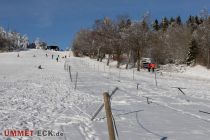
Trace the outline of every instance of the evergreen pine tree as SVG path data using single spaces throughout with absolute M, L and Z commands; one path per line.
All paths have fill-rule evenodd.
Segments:
M 129 27 L 132 23 L 130 19 L 127 19 L 126 26 Z
M 193 19 L 191 15 L 190 15 L 187 21 L 186 20 L 187 25 L 191 26 L 193 23 Z
M 188 52 L 186 61 L 187 65 L 192 65 L 196 63 L 197 48 L 197 43 L 195 39 L 192 39 L 189 44 L 190 45 L 189 50 Z
M 156 19 L 153 23 L 153 29 L 154 31 L 158 31 L 160 27 L 159 26 L 158 20 Z
M 169 23 L 171 24 L 175 22 L 175 20 L 172 16 L 170 19 L 170 22 Z
M 195 22 L 197 25 L 201 24 L 201 21 L 197 15 L 195 18 Z
M 167 18 L 165 16 L 162 21 L 162 27 L 163 31 L 166 31 L 169 25 L 169 22 Z
M 176 24 L 181 25 L 182 24 L 181 17 L 179 15 L 176 19 Z
M 198 17 L 190 16 L 189 17 L 186 23 L 187 23 L 187 24 L 191 29 L 192 34 L 195 30 L 196 30 L 199 23 L 199 22 L 202 23 L 201 19 L 200 21 Z M 197 20 L 197 21 L 196 22 L 196 20 Z

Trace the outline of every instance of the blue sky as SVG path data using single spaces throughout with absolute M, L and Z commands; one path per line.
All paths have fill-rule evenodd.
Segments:
M 132 20 L 137 20 L 141 18 L 145 12 L 149 11 L 153 19 L 157 18 L 160 19 L 165 16 L 169 17 L 174 16 L 180 15 L 184 21 L 189 15 L 198 15 L 201 9 L 206 8 L 209 10 L 210 6 L 210 0 L 0 0 L 0 26 L 2 26 L 6 29 L 9 29 L 17 31 L 23 34 L 27 34 L 31 42 L 38 37 L 49 44 L 56 44 L 64 48 L 69 47 L 77 31 L 78 31 L 82 28 L 87 28 L 92 26 L 95 20 L 107 16 L 113 19 L 120 15 L 129 15 Z

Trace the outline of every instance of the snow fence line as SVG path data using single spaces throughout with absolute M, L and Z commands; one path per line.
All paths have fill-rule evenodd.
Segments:
M 111 98 L 116 92 L 119 88 L 117 86 L 112 92 L 110 95 L 108 92 L 103 93 L 104 101 L 104 102 L 96 111 L 92 117 L 90 117 L 90 119 L 92 122 L 95 118 L 100 112 L 103 108 L 104 106 L 105 108 L 106 115 L 107 121 L 108 130 L 109 134 L 109 140 L 115 140 L 115 135 L 116 135 L 118 139 L 119 137 L 115 121 L 114 117 L 113 117 L 110 100 Z M 71 68 L 70 64 L 65 61 L 64 66 L 64 70 L 68 72 L 69 73 L 69 77 L 71 81 L 72 82 L 73 82 L 71 72 Z M 74 90 L 78 89 L 77 88 L 78 72 L 76 72 L 76 76 Z M 119 80 L 120 78 L 120 70 L 119 72 Z M 98 66 L 98 73 L 99 71 L 99 64 Z M 78 109 L 80 109 L 79 106 Z M 81 109 L 80 111 L 82 111 Z M 95 69 L 95 66 L 94 67 Z
M 111 140 L 115 140 L 115 136 L 119 137 L 118 136 L 117 127 L 116 128 L 114 117 L 112 114 L 111 110 L 111 105 L 110 100 L 111 98 L 119 88 L 117 87 L 111 92 L 113 93 L 109 94 L 106 91 L 104 94 L 104 102 L 96 111 L 91 118 L 91 114 L 90 117 L 89 117 L 91 121 L 93 121 L 101 111 L 105 105 L 106 117 L 103 118 L 107 118 L 107 123 L 109 135 L 109 139 Z M 150 97 L 146 96 L 141 96 L 146 99 L 147 104 L 155 103 L 155 104 L 163 106 L 178 112 L 181 112 L 181 110 L 176 110 L 176 109 L 171 107 L 166 104 L 160 104 L 156 101 L 152 101 L 154 100 Z M 71 69 L 70 62 L 68 65 L 65 61 L 64 67 L 64 71 L 65 70 L 69 72 L 69 76 L 72 83 Z M 187 88 L 177 87 L 172 87 L 170 88 L 175 88 L 184 96 L 186 101 L 188 102 L 191 100 L 187 99 L 186 93 L 181 89 L 185 89 Z M 155 72 L 154 77 L 155 86 L 158 87 L 157 74 L 156 70 Z M 76 72 L 75 86 L 74 89 L 75 91 L 77 88 L 77 86 L 78 72 Z M 121 76 L 121 69 L 119 69 L 118 77 L 117 75 L 116 78 L 117 76 L 119 80 L 115 80 L 119 82 L 120 82 Z M 183 113 L 197 118 L 199 118 L 194 115 L 196 114 L 191 114 L 188 112 L 183 112 Z M 199 110 L 200 113 L 210 114 L 209 112 L 205 111 Z M 138 91 L 139 89 L 139 83 L 136 83 L 136 87 Z M 135 79 L 134 74 L 134 68 L 133 70 L 132 78 L 133 80 Z M 108 102 L 107 105 L 108 103 L 110 110 L 109 108 L 107 112 L 106 103 L 107 102 Z M 94 71 L 96 71 L 96 67 L 95 64 L 93 65 Z M 109 98 L 105 100 L 105 93 L 108 94 L 106 98 Z M 105 72 L 105 64 L 103 68 L 104 72 Z M 81 59 L 80 61 L 84 66 L 84 61 L 83 64 Z M 99 71 L 99 63 L 98 65 L 98 73 Z M 207 120 L 201 118 L 202 120 L 209 121 Z M 109 68 L 109 74 L 110 72 L 110 66 Z M 168 137 L 163 137 L 164 139 Z M 86 66 L 89 66 L 89 62 L 88 65 Z M 84 73 L 84 68 L 83 71 Z M 111 121 L 110 119 L 111 117 Z
M 92 122 L 95 118 L 100 112 L 103 108 L 104 106 L 104 102 L 97 110 L 94 114 L 92 118 L 91 119 Z M 109 96 L 110 96 L 110 98 L 114 95 L 119 88 L 117 87 L 116 87 Z

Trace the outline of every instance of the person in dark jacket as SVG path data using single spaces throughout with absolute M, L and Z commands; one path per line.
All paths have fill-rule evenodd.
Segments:
M 148 72 L 150 72 L 151 67 L 151 63 L 148 63 L 147 69 L 148 67 Z

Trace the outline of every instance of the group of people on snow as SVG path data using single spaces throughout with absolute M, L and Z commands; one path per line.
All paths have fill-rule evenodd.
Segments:
M 57 63 L 60 57 L 59 54 L 56 58 Z M 52 53 L 51 58 L 54 59 L 54 55 Z M 61 57 L 63 58 L 67 58 L 66 54 L 65 57 Z M 48 56 L 48 54 L 44 54 L 46 55 L 47 58 Z
M 59 54 L 56 58 L 57 63 L 59 59 Z M 52 53 L 52 58 L 53 60 L 54 56 Z
M 149 73 L 152 69 L 152 71 L 153 73 L 156 67 L 155 63 L 148 63 L 147 68 Z

